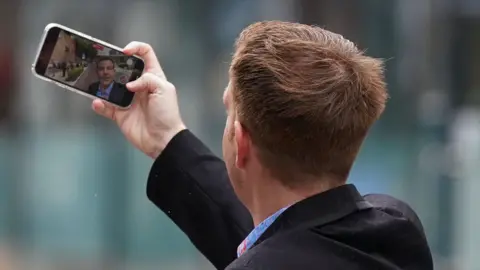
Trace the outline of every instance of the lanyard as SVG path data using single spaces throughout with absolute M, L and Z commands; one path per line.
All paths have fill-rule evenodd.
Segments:
M 237 256 L 239 257 L 245 252 L 250 249 L 253 245 L 259 238 L 273 223 L 288 207 L 284 207 L 272 215 L 270 216 L 262 222 L 256 227 L 254 229 L 238 247 L 237 250 Z

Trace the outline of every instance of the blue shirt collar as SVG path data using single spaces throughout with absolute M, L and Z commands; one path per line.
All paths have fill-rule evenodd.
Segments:
M 99 85 L 97 91 L 97 96 L 101 97 L 108 98 L 115 82 L 113 81 L 112 81 L 109 86 L 105 89 L 101 89 L 101 82 Z
M 238 246 L 237 251 L 237 255 L 238 257 L 251 248 L 260 237 L 274 222 L 284 211 L 288 209 L 289 205 L 279 210 L 272 215 L 267 218 L 257 226 L 253 229 L 243 242 Z

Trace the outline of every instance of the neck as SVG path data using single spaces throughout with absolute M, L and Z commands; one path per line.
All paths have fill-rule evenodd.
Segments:
M 313 179 L 300 187 L 293 188 L 284 186 L 278 179 L 271 179 L 267 180 L 264 178 L 259 187 L 256 187 L 252 195 L 251 202 L 249 209 L 254 222 L 254 225 L 257 226 L 263 221 L 281 209 L 292 205 L 307 198 L 341 185 L 342 184 L 330 185 L 324 183 L 333 183 L 327 179 Z
M 110 85 L 112 83 L 110 82 L 111 83 L 100 84 L 100 88 L 103 90 L 107 89 Z

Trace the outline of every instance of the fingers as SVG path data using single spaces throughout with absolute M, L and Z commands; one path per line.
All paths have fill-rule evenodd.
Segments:
M 166 89 L 169 85 L 169 84 L 165 79 L 148 72 L 143 74 L 140 78 L 134 81 L 127 83 L 126 86 L 130 91 L 135 92 L 140 92 L 157 93 L 164 89 Z
M 112 120 L 116 120 L 114 118 L 115 115 L 114 112 L 115 111 L 114 107 L 99 99 L 95 99 L 92 103 L 92 109 L 98 114 Z
M 148 72 L 154 73 L 154 74 L 163 78 L 166 78 L 164 73 L 158 60 L 154 52 L 154 51 L 150 45 L 142 42 L 133 41 L 124 48 L 123 52 L 128 55 L 137 55 L 145 61 L 145 71 Z

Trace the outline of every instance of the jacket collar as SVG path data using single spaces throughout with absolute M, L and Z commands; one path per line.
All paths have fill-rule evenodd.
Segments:
M 291 206 L 280 215 L 271 225 L 258 239 L 253 246 L 257 245 L 264 241 L 278 232 L 293 229 L 300 227 L 312 227 L 321 226 L 335 221 L 361 210 L 373 208 L 361 195 L 353 184 L 347 184 L 315 195 L 305 199 Z

